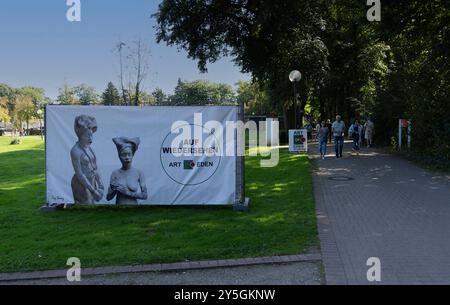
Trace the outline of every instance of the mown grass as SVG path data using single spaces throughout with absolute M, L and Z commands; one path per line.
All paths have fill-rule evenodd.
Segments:
M 171 262 L 187 260 L 213 259 L 295 254 L 318 245 L 309 159 L 305 156 L 288 156 L 286 149 L 281 152 L 280 165 L 274 168 L 260 168 L 258 158 L 247 158 L 246 165 L 247 196 L 252 200 L 251 213 L 235 213 L 231 207 L 92 207 L 83 206 L 50 214 L 40 214 L 39 207 L 45 202 L 44 143 L 37 137 L 26 137 L 21 145 L 11 146 L 9 137 L 0 137 L 0 272 L 40 270 L 66 267 L 67 257 L 79 257 L 83 267 Z

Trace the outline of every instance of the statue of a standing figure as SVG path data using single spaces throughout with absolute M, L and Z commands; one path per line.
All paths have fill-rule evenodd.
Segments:
M 121 168 L 113 172 L 111 176 L 110 185 L 107 196 L 107 200 L 109 201 L 116 197 L 116 204 L 137 205 L 139 200 L 146 200 L 148 196 L 147 194 L 147 190 L 144 173 L 138 169 L 132 167 L 133 158 L 139 146 L 140 142 L 140 138 L 131 138 L 121 137 L 119 138 L 114 138 L 113 141 L 115 143 L 122 166 Z
M 78 138 L 78 142 L 73 147 L 71 151 L 71 157 L 72 163 L 75 173 L 72 179 L 71 184 L 73 194 L 75 203 L 86 204 L 92 204 L 102 199 L 104 192 L 104 188 L 100 176 L 98 172 L 96 156 L 91 147 L 93 139 L 93 135 L 97 130 L 96 118 L 85 115 L 82 115 L 75 118 L 74 126 L 75 132 Z

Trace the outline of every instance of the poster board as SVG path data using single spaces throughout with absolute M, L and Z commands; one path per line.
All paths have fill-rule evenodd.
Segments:
M 289 130 L 289 152 L 292 154 L 296 154 L 307 153 L 308 149 L 308 141 L 307 130 L 305 129 L 301 129 L 297 130 Z
M 238 107 L 232 106 L 206 107 L 117 107 L 95 106 L 64 106 L 52 105 L 46 107 L 46 196 L 48 205 L 87 203 L 95 204 L 156 205 L 230 205 L 236 202 L 236 154 L 231 154 L 232 148 L 236 143 L 236 134 L 223 127 L 229 122 L 237 122 Z

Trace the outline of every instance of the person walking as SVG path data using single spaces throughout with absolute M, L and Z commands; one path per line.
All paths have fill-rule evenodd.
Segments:
M 360 140 L 360 148 L 363 147 L 364 143 L 365 133 L 365 122 L 361 121 L 360 123 L 361 127 Z
M 321 127 L 321 122 L 318 122 L 316 125 L 314 131 L 315 129 L 315 135 L 316 141 L 318 137 L 317 137 Z
M 360 146 L 360 142 L 361 136 L 362 126 L 360 125 L 358 120 L 355 120 L 354 124 L 351 125 L 349 129 L 349 134 L 352 139 L 353 143 L 352 150 L 358 154 L 359 156 Z
M 307 133 L 307 137 L 310 142 L 312 139 L 312 132 L 313 128 L 311 123 L 309 123 L 306 125 Z
M 324 120 L 321 124 L 321 126 L 318 130 L 317 137 L 317 139 L 319 143 L 319 149 L 320 155 L 322 160 L 324 160 L 327 153 L 328 135 L 329 131 L 326 123 Z
M 375 126 L 369 117 L 364 127 L 365 129 L 365 138 L 367 143 L 367 147 L 370 148 L 372 146 L 373 136 Z
M 329 142 L 331 145 L 332 141 L 332 126 L 331 121 L 332 120 L 328 119 L 326 125 L 328 129 L 328 134 Z
M 336 120 L 332 125 L 332 130 L 335 143 L 335 146 L 336 158 L 341 158 L 343 157 L 342 150 L 343 152 L 344 139 L 344 135 L 346 127 L 345 123 L 342 121 L 342 117 L 339 115 L 336 116 Z

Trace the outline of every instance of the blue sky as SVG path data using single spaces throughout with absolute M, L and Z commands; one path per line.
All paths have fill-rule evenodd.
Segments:
M 0 5 L 0 82 L 16 87 L 31 85 L 44 88 L 48 97 L 56 98 L 58 88 L 66 82 L 70 85 L 85 83 L 93 86 L 101 93 L 109 80 L 118 85 L 118 58 L 112 51 L 119 39 L 130 41 L 141 37 L 151 48 L 150 71 L 144 85 L 145 90 L 150 92 L 158 86 L 167 92 L 172 92 L 180 76 L 184 80 L 206 79 L 217 82 L 222 82 L 234 85 L 238 80 L 249 79 L 249 75 L 242 74 L 230 59 L 223 59 L 216 63 L 208 66 L 209 73 L 205 74 L 199 73 L 196 62 L 189 59 L 184 51 L 178 51 L 176 47 L 169 47 L 155 42 L 155 20 L 149 16 L 157 10 L 160 0 L 81 0 L 81 22 L 68 22 L 66 18 L 68 7 L 65 0 L 1 0 Z

